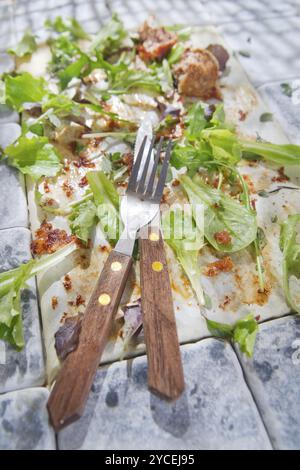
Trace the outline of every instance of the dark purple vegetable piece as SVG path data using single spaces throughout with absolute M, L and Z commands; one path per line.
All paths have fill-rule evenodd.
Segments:
M 218 44 L 212 44 L 207 47 L 207 50 L 211 52 L 215 57 L 217 60 L 219 64 L 219 69 L 222 73 L 225 70 L 226 64 L 230 56 L 229 55 L 227 51 L 222 45 Z
M 76 315 L 78 316 L 68 317 L 63 324 L 57 331 L 54 336 L 55 336 L 55 347 L 57 355 L 60 360 L 64 360 L 68 354 L 76 349 L 78 345 L 81 328 L 82 315 Z

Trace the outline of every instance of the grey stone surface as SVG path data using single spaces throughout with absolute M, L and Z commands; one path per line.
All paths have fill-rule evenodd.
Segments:
M 274 320 L 260 325 L 260 329 L 255 347 L 253 361 L 244 357 L 240 357 L 245 374 L 268 431 L 270 437 L 275 448 L 280 449 L 300 449 L 300 392 L 300 318 L 296 316 L 289 316 L 284 318 Z
M 237 22 L 253 20 L 259 21 L 263 19 L 278 17 L 282 17 L 294 15 L 299 12 L 299 2 L 292 0 L 286 0 L 283 2 L 280 0 L 233 0 L 220 0 L 216 1 L 206 0 L 202 0 L 204 7 L 211 17 L 211 23 L 214 24 L 237 21 Z
M 0 341 L 0 393 L 32 386 L 43 385 L 45 381 L 45 373 L 42 342 L 41 337 L 37 299 L 36 293 L 35 280 L 33 279 L 28 282 L 28 288 L 23 291 L 22 297 L 23 320 L 25 340 L 25 346 L 23 350 L 19 352 L 7 343 Z M 30 233 L 28 229 L 22 228 L 13 228 L 15 229 L 0 230 L 0 272 L 9 270 L 30 259 Z
M 46 388 L 33 388 L 22 390 L 0 395 L 0 450 L 55 450 L 55 438 L 54 433 L 49 424 L 46 406 L 49 393 Z
M 300 75 L 298 79 L 285 81 L 292 89 L 292 96 L 287 96 L 283 91 L 281 85 L 284 81 L 280 81 L 264 85 L 261 86 L 258 90 L 263 99 L 279 122 L 285 133 L 293 143 L 300 145 L 300 135 L 299 131 L 300 127 Z
M 105 0 L 35 0 L 33 3 L 26 0 L 21 0 L 16 3 L 14 25 L 15 35 L 15 39 L 20 39 L 25 29 L 29 27 L 37 34 L 40 40 L 45 40 L 49 33 L 43 28 L 44 23 L 47 18 L 53 19 L 57 16 L 68 17 L 73 17 L 77 19 L 88 32 L 93 33 L 98 31 L 100 25 L 109 17 L 109 12 L 106 6 Z
M 19 114 L 15 111 L 8 107 L 8 106 L 0 104 L 0 125 L 6 123 L 14 122 L 15 123 L 19 122 Z
M 13 71 L 15 67 L 15 63 L 13 57 L 10 55 L 6 53 L 0 53 L 0 75 L 4 73 L 9 73 Z
M 174 24 L 199 25 L 211 22 L 211 18 L 202 1 L 184 0 L 162 0 L 154 2 L 149 0 L 110 0 L 109 4 L 111 11 L 116 11 L 125 23 L 127 27 L 135 27 L 139 25 L 150 15 L 155 15 L 162 24 Z
M 270 449 L 270 444 L 262 423 L 249 391 L 245 384 L 239 363 L 230 345 L 216 339 L 206 339 L 197 343 L 182 347 L 183 360 L 186 384 L 186 391 L 176 402 L 170 403 L 149 392 L 147 386 L 147 364 L 145 356 L 129 361 L 124 361 L 99 370 L 88 403 L 85 413 L 81 419 L 59 433 L 59 449 L 222 449 Z
M 300 16 L 287 16 L 287 17 L 262 20 L 258 21 L 234 22 L 221 25 L 220 30 L 233 50 L 250 54 L 250 58 L 242 55 L 238 54 L 239 59 L 249 76 L 251 82 L 257 86 L 269 81 L 293 78 L 299 77 L 300 59 L 299 51 L 300 33 Z
M 0 148 L 4 149 L 6 147 L 16 141 L 17 139 L 21 134 L 21 128 L 19 124 L 14 122 L 6 122 L 8 123 L 0 124 Z
M 1 189 L 0 194 L 0 229 L 4 228 L 22 226 L 28 226 L 28 220 L 27 203 L 26 199 L 23 175 L 17 170 L 15 168 L 9 167 L 5 161 L 0 161 L 0 185 Z

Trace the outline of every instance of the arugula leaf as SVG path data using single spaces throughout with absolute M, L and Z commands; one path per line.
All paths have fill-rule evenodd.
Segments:
M 249 357 L 252 357 L 257 333 L 258 331 L 258 325 L 253 315 L 250 314 L 243 318 L 244 319 L 239 320 L 233 325 L 226 324 L 213 321 L 206 318 L 206 323 L 209 330 L 213 336 L 220 337 L 227 340 L 232 340 L 240 345 L 240 350 L 244 353 Z
M 205 237 L 216 250 L 223 252 L 235 252 L 245 248 L 251 244 L 256 239 L 257 231 L 256 213 L 225 194 L 220 190 L 212 188 L 202 182 L 200 178 L 197 179 L 197 184 L 191 180 L 188 176 L 184 175 L 179 178 L 194 209 L 199 204 L 204 204 L 205 208 L 204 219 L 205 219 L 204 230 Z M 230 237 L 229 243 L 223 244 L 218 241 L 217 234 L 226 232 Z
M 73 39 L 89 39 L 89 35 L 85 32 L 81 25 L 77 22 L 75 18 L 68 18 L 64 19 L 60 16 L 58 16 L 53 20 L 47 19 L 45 22 L 45 27 L 49 29 L 53 30 L 59 33 L 68 32 Z
M 266 142 L 259 142 L 240 140 L 243 152 L 248 152 L 262 156 L 266 160 L 271 161 L 279 165 L 285 166 L 292 165 L 299 165 L 300 161 L 300 146 L 292 144 L 274 144 Z
M 97 221 L 96 213 L 97 213 L 96 207 L 93 201 L 88 200 L 74 207 L 72 213 L 69 217 L 70 223 L 70 227 L 73 233 L 81 240 L 86 243 L 87 243 L 90 236 L 90 233 Z
M 122 227 L 121 226 L 121 222 L 119 218 L 119 196 L 114 185 L 102 171 L 92 171 L 87 173 L 87 178 L 94 197 L 94 202 L 96 206 L 96 212 L 102 228 L 105 235 L 111 243 L 115 243 L 119 238 Z
M 292 86 L 288 83 L 281 83 L 280 86 L 283 94 L 284 94 L 289 97 L 292 97 L 293 93 L 294 90 L 293 90 Z
M 15 55 L 20 58 L 26 56 L 31 55 L 37 48 L 37 44 L 35 38 L 35 37 L 30 29 L 27 29 L 19 43 L 13 48 L 8 49 L 8 53 Z
M 90 61 L 89 59 L 86 55 L 82 53 L 78 59 L 71 63 L 65 68 L 59 71 L 58 76 L 60 81 L 61 87 L 63 90 L 73 78 L 77 78 L 83 75 L 83 72 L 88 75 L 90 68 L 89 69 Z
M 167 59 L 170 66 L 176 63 L 180 60 L 181 56 L 183 53 L 185 49 L 183 45 L 181 44 L 175 44 L 172 48 L 169 54 Z
M 27 263 L 20 265 L 19 267 L 6 272 L 0 273 L 0 339 L 8 342 L 18 350 L 21 350 L 24 346 L 24 340 L 21 307 L 21 290 L 26 287 L 26 283 L 32 276 L 57 264 L 63 260 L 67 256 L 77 249 L 76 245 L 72 243 L 50 255 L 44 256 L 39 259 L 31 260 Z
M 44 96 L 47 92 L 46 83 L 43 78 L 37 78 L 33 77 L 30 73 L 25 72 L 21 74 L 16 76 L 6 75 L 4 80 L 5 84 L 5 88 L 6 104 L 12 107 L 18 111 L 22 111 L 24 103 L 37 103 L 41 102 Z
M 108 23 L 102 28 L 100 30 L 93 43 L 91 47 L 91 52 L 95 52 L 103 54 L 104 58 L 107 55 L 111 55 L 119 49 L 123 41 L 127 36 L 127 32 L 124 27 L 123 22 L 119 19 L 117 14 L 115 12 L 112 17 Z
M 201 102 L 196 102 L 198 103 L 193 104 L 189 109 L 185 120 L 186 128 L 184 133 L 187 139 L 191 142 L 201 139 L 202 135 L 202 131 L 208 126 L 208 122 L 205 116 L 205 109 Z
M 22 322 L 22 317 L 20 311 L 21 293 L 21 289 L 25 287 L 28 278 L 31 272 L 33 264 L 33 259 L 29 263 L 20 266 L 20 267 L 9 272 L 0 273 L 0 338 L 3 340 L 8 342 L 19 350 L 24 347 L 24 340 Z
M 163 214 L 162 221 L 162 225 L 164 240 L 172 249 L 186 274 L 196 295 L 200 305 L 205 305 L 205 300 L 203 290 L 201 284 L 201 270 L 198 261 L 198 257 L 199 251 L 204 244 L 202 232 L 197 227 L 194 223 L 189 225 L 184 222 L 185 213 L 179 209 L 167 211 Z
M 194 146 L 190 144 L 184 144 L 176 143 L 173 148 L 171 158 L 171 165 L 178 169 L 185 167 L 187 168 L 189 173 L 191 176 L 197 171 L 200 166 L 204 166 L 205 163 L 211 159 L 210 149 L 204 145 L 200 145 Z
M 202 139 L 210 145 L 213 157 L 215 160 L 231 164 L 235 164 L 241 159 L 242 153 L 240 144 L 236 135 L 227 129 L 216 129 L 204 129 L 202 132 Z
M 299 293 L 300 269 L 300 243 L 296 240 L 299 232 L 300 218 L 300 214 L 295 214 L 293 215 L 289 215 L 286 221 L 281 225 L 280 242 L 280 247 L 283 254 L 283 284 L 285 295 L 290 306 L 294 312 L 300 313 L 300 297 Z M 294 295 L 292 289 L 294 286 Z
M 49 143 L 47 137 L 39 137 L 34 135 L 27 137 L 22 134 L 15 143 L 8 146 L 5 150 L 5 154 L 8 158 L 8 164 L 17 168 L 24 174 L 29 174 L 35 181 L 42 176 L 55 176 L 61 168 L 60 157 L 57 152 L 57 151 L 53 145 Z
M 81 56 L 81 52 L 79 48 L 76 43 L 74 43 L 68 34 L 62 34 L 55 39 L 52 39 L 48 41 L 52 55 L 52 59 L 48 66 L 49 71 L 55 74 L 60 71 L 63 70 L 73 62 L 77 58 Z

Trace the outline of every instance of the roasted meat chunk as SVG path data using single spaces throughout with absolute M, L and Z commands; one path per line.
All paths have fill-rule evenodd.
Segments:
M 198 49 L 188 49 L 183 53 L 179 62 L 173 67 L 173 71 L 178 82 L 178 87 L 179 93 L 189 96 L 196 96 L 206 100 L 212 97 L 220 98 L 220 92 L 217 84 L 217 80 L 219 75 L 219 67 L 218 62 L 214 55 L 209 50 L 197 48 Z
M 157 59 L 160 60 L 168 54 L 172 47 L 176 43 L 177 39 L 176 34 L 172 32 L 168 32 L 165 28 L 161 27 L 154 27 L 147 22 L 145 22 L 139 32 L 139 38 L 141 43 L 138 47 L 139 56 L 145 61 L 149 61 Z

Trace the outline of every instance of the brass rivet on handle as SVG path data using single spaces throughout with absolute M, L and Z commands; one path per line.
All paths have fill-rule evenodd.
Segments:
M 111 270 L 115 272 L 120 271 L 122 267 L 122 264 L 120 262 L 116 261 L 112 263 L 111 266 Z
M 154 261 L 152 264 L 152 270 L 156 272 L 159 272 L 163 270 L 163 264 L 159 261 Z
M 111 303 L 111 298 L 108 294 L 104 293 L 105 294 L 101 294 L 98 299 L 99 304 L 104 306 L 109 305 L 110 301 Z
M 159 239 L 159 235 L 156 233 L 155 232 L 151 232 L 149 236 L 150 241 L 158 241 Z

